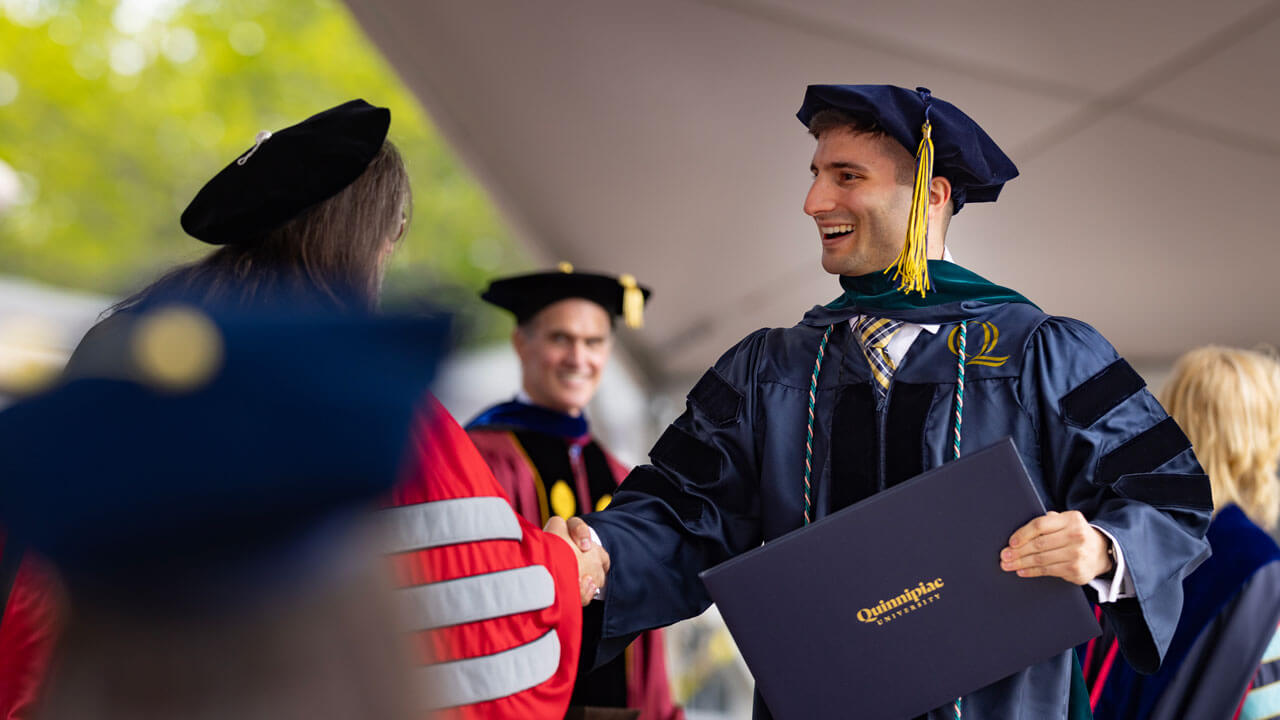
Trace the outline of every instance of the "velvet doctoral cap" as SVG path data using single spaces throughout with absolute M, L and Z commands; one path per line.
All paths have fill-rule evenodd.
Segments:
M 204 185 L 180 217 L 183 229 L 195 238 L 214 245 L 252 243 L 317 204 L 337 194 L 358 178 L 381 149 L 389 129 L 390 111 L 355 99 L 324 111 L 280 131 L 259 133 L 256 143 Z
M 597 303 L 612 317 L 623 316 L 629 327 L 641 327 L 643 306 L 651 294 L 650 289 L 637 284 L 635 278 L 627 273 L 617 276 L 576 272 L 569 263 L 561 263 L 558 270 L 514 276 L 493 280 L 481 296 L 483 300 L 514 313 L 517 323 L 524 323 L 550 304 L 569 298 L 581 298 Z
M 872 117 L 888 135 L 896 140 L 914 156 L 923 137 L 922 127 L 927 119 L 932 125 L 932 140 L 934 147 L 933 175 L 945 177 L 952 185 L 953 210 L 958 213 L 965 202 L 994 202 L 1006 182 L 1019 175 L 1016 166 L 976 122 L 954 105 L 931 95 L 927 89 L 910 90 L 892 85 L 809 85 L 796 117 L 807 127 L 815 114 L 824 109 L 832 108 Z
M 54 561 L 74 587 L 124 587 L 135 579 L 146 585 L 236 564 L 285 541 L 339 510 L 370 501 L 391 488 L 402 472 L 411 425 L 447 345 L 448 320 L 440 317 L 360 317 L 265 311 L 248 314 L 214 314 L 189 305 L 163 304 L 110 318 L 132 349 L 131 360 L 70 381 L 0 411 L 0 523 L 19 541 Z

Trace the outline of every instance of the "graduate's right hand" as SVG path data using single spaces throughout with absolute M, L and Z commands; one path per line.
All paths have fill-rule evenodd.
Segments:
M 570 517 L 567 524 L 568 532 L 575 544 L 585 552 L 597 547 L 604 555 L 604 569 L 607 575 L 610 566 L 609 556 L 602 546 L 594 541 L 590 527 L 580 516 Z
M 611 562 L 610 556 L 603 546 L 596 542 L 589 525 L 579 516 L 569 518 L 567 525 L 568 531 L 574 543 L 584 551 L 598 550 L 603 559 L 603 570 L 605 574 L 605 580 L 607 583 L 607 574 L 610 568 Z M 599 588 L 602 592 L 604 586 L 603 582 Z M 597 598 L 600 593 L 596 593 Z
M 550 518 L 544 530 L 561 538 L 573 549 L 578 562 L 580 601 L 584 607 L 598 596 L 599 592 L 604 586 L 609 560 L 608 555 L 602 547 L 590 543 L 586 546 L 574 541 L 563 518 L 555 516 Z M 578 518 L 571 518 L 571 523 Z

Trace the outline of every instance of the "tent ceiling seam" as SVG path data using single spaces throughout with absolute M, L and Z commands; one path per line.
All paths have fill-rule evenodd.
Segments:
M 944 65 L 972 79 L 1037 96 L 1082 106 L 1065 118 L 1013 148 L 1011 155 L 1022 161 L 1030 160 L 1115 113 L 1127 113 L 1161 126 L 1205 141 L 1238 149 L 1261 150 L 1272 155 L 1280 155 L 1280 145 L 1277 141 L 1210 125 L 1192 118 L 1138 103 L 1138 99 L 1233 46 L 1249 35 L 1259 31 L 1280 17 L 1280 0 L 1272 0 L 1222 28 L 1209 34 L 1193 45 L 1108 92 L 1100 94 L 1055 79 L 1009 70 L 1003 67 L 894 40 L 850 26 L 816 18 L 792 9 L 754 0 L 686 0 L 691 3 L 728 11 L 765 23 L 785 26 L 803 33 L 858 46 L 897 58 Z

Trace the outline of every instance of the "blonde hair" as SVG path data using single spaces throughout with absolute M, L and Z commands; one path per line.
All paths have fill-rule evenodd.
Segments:
M 1272 356 L 1261 352 L 1209 346 L 1187 352 L 1177 361 L 1162 394 L 1162 403 L 1192 441 L 1198 460 L 1209 475 L 1215 509 L 1234 503 L 1259 526 L 1269 530 L 1275 527 L 1280 510 L 1280 482 L 1276 475 L 1280 452 L 1280 363 Z

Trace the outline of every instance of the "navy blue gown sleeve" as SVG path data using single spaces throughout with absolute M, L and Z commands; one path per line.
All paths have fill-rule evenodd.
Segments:
M 1092 327 L 1073 319 L 1049 318 L 1028 338 L 1027 354 L 1019 384 L 1019 401 L 1036 427 L 1047 506 L 1079 511 L 1093 524 L 1108 531 L 1121 547 L 1137 597 L 1101 605 L 1117 634 L 1124 657 L 1139 672 L 1150 673 L 1157 669 L 1174 633 L 1183 603 L 1182 581 L 1210 554 L 1205 535 L 1212 507 L 1208 480 L 1195 458 L 1190 442 L 1151 394 L 1139 376 Z
M 626 478 L 607 509 L 585 517 L 613 559 L 604 596 L 605 609 L 597 665 L 623 649 L 639 632 L 698 615 L 711 601 L 697 573 L 762 543 L 757 442 L 763 433 L 763 414 L 753 391 L 761 349 L 767 329 L 753 333 L 723 355 L 690 391 L 686 410 L 667 429 L 650 451 L 651 464 L 637 467 Z

